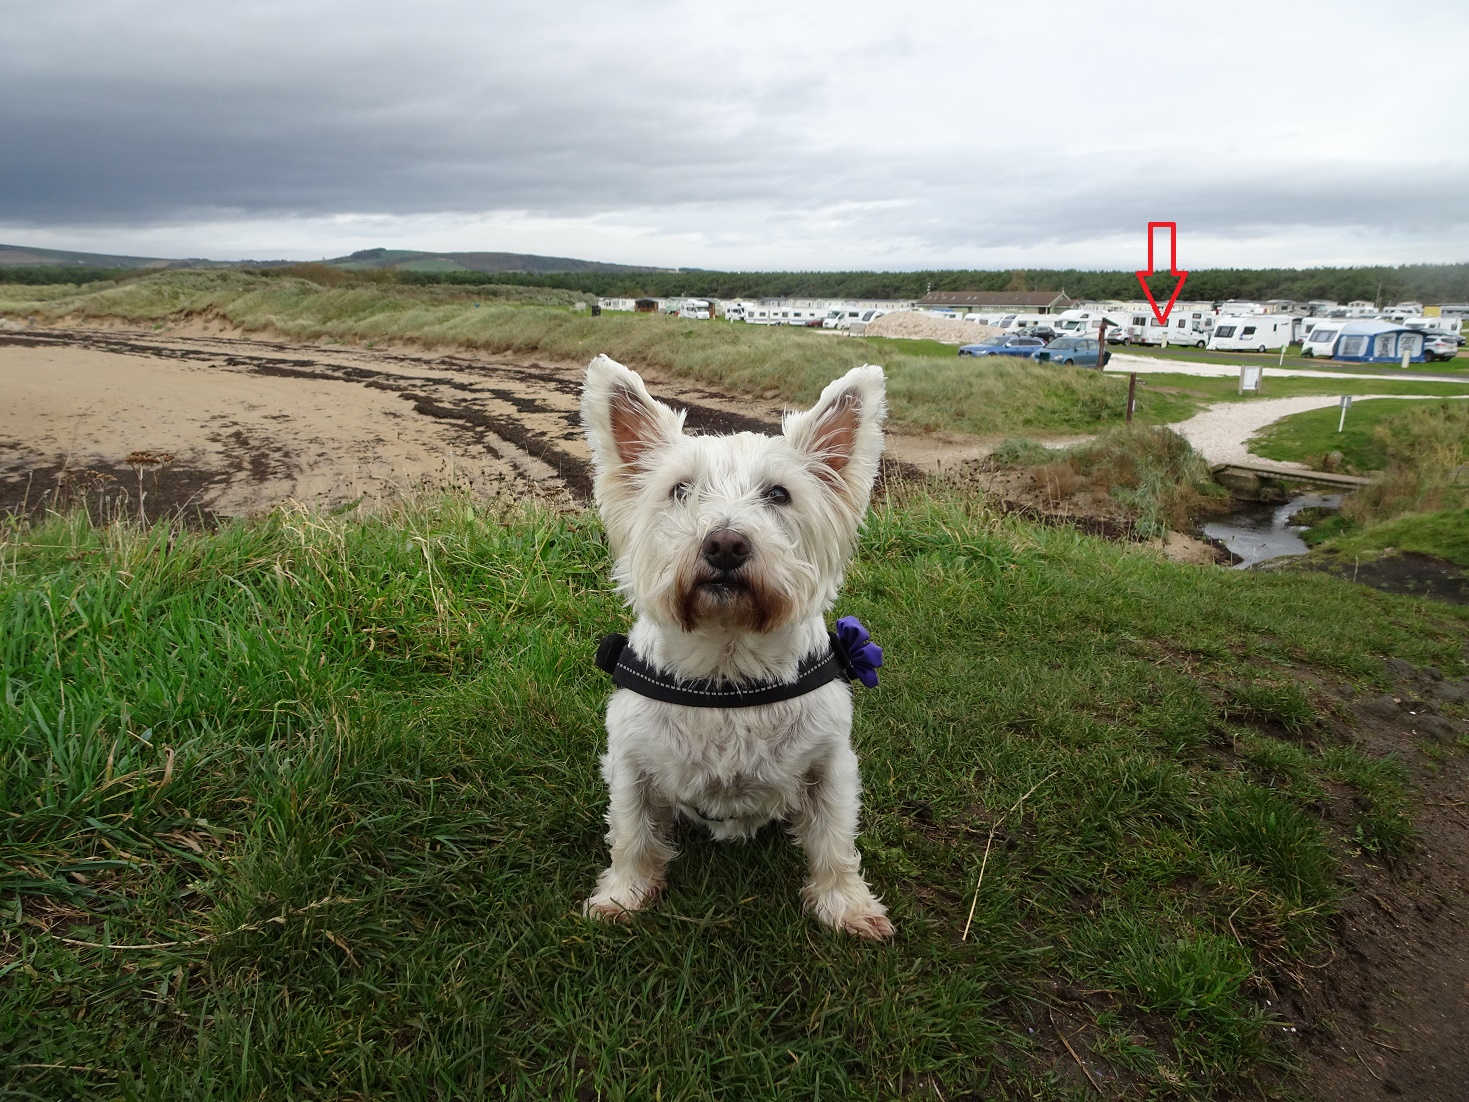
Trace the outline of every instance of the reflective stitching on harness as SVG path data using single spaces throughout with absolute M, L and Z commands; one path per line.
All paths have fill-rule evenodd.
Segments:
M 694 689 L 685 684 L 659 680 L 628 664 L 625 659 L 620 658 L 616 667 L 622 673 L 635 677 L 649 684 L 668 690 L 710 697 L 745 697 L 780 686 L 763 684 L 743 689 L 737 688 L 714 690 Z M 829 660 L 829 656 L 818 655 L 798 667 L 797 677 L 790 684 L 798 682 L 815 668 Z

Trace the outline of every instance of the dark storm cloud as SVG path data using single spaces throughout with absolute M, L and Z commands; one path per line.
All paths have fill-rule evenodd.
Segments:
M 607 5 L 303 3 L 232 6 L 131 0 L 103 5 L 62 2 L 15 12 L 0 43 L 0 226 L 135 227 L 208 221 L 522 212 L 561 220 L 612 216 L 666 234 L 697 232 L 704 240 L 752 249 L 796 226 L 828 225 L 834 238 L 936 253 L 1099 238 L 1167 217 L 1220 234 L 1352 230 L 1416 234 L 1469 225 L 1469 173 L 1461 143 L 1421 141 L 1411 115 L 1349 83 L 1327 94 L 1291 67 L 1251 101 L 1258 69 L 1221 55 L 1188 60 L 1163 51 L 1141 72 L 1126 50 L 1107 65 L 1067 35 L 1050 52 L 1085 78 L 1039 80 L 1021 51 L 993 49 L 980 32 L 931 27 L 841 5 L 809 16 L 778 5 L 719 14 L 685 5 Z M 1050 17 L 1082 40 L 1096 5 L 1077 5 Z M 1297 46 L 1335 27 L 1303 16 Z M 1435 77 L 1425 71 L 1417 103 L 1431 102 Z M 1171 107 L 1155 98 L 1176 85 L 1188 93 Z M 986 42 L 985 50 L 965 50 L 964 35 Z

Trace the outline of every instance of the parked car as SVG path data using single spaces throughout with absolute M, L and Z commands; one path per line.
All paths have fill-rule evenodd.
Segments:
M 1045 347 L 1032 353 L 1031 358 L 1037 361 L 1072 365 L 1093 366 L 1097 363 L 1099 347 L 1096 338 L 1060 337 Z M 1102 352 L 1102 363 L 1104 367 L 1113 354 L 1107 350 Z
M 1129 345 L 1131 338 L 1131 332 L 1129 327 L 1120 326 L 1112 326 L 1107 329 L 1106 337 L 1108 344 L 1116 344 Z
M 1018 335 L 1037 337 L 1044 341 L 1049 342 L 1058 336 L 1058 331 L 1050 325 L 1041 324 L 1029 326 L 1017 330 Z
M 1425 359 L 1430 362 L 1453 360 L 1459 351 L 1459 342 L 1453 335 L 1445 334 L 1429 336 L 1425 339 L 1424 348 Z
M 1030 356 L 1035 351 L 1045 347 L 1045 342 L 1039 338 L 1016 335 L 1012 334 L 993 338 L 984 342 L 960 346 L 957 353 L 961 356 L 994 356 L 998 355 L 1022 357 Z

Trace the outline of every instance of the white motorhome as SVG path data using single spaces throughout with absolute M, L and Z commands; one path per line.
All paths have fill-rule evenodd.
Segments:
M 1127 309 L 1093 307 L 1068 309 L 1048 320 L 1052 323 L 1060 335 L 1094 337 L 1104 319 L 1108 327 L 1129 325 L 1131 320 Z
M 1176 308 L 1170 312 L 1167 322 L 1161 323 L 1151 311 L 1134 313 L 1128 319 L 1127 326 L 1131 340 L 1135 343 L 1146 345 L 1180 345 L 1203 348 L 1207 346 L 1215 324 L 1214 314 L 1206 310 L 1187 310 Z
M 1214 326 L 1212 336 L 1207 339 L 1207 347 L 1212 350 L 1254 351 L 1259 352 L 1282 349 L 1288 345 L 1292 336 L 1294 319 L 1288 315 L 1251 314 L 1247 315 L 1221 315 Z
M 1462 332 L 1463 319 L 1459 317 L 1445 317 L 1441 315 L 1435 316 L 1410 317 L 1403 320 L 1402 325 L 1430 334 L 1440 334 L 1455 337 L 1461 336 Z
M 860 307 L 849 306 L 838 309 L 838 316 L 831 327 L 841 330 L 849 330 L 852 324 L 860 320 L 867 311 Z
M 689 319 L 708 320 L 713 316 L 709 301 L 702 299 L 685 299 L 680 305 L 677 312 L 679 317 Z

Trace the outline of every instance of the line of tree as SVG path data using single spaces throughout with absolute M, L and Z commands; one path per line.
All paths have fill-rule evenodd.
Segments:
M 1057 270 L 1035 269 L 998 271 L 940 270 L 905 272 L 725 272 L 706 270 L 629 273 L 557 273 L 397 272 L 400 283 L 500 283 L 551 286 L 607 297 L 655 297 L 696 296 L 722 299 L 780 297 L 875 299 L 916 299 L 931 291 L 1063 291 L 1073 299 L 1131 299 L 1139 297 L 1138 281 L 1132 271 Z M 1182 297 L 1202 301 L 1290 299 L 1300 301 L 1323 299 L 1339 302 L 1369 300 L 1386 306 L 1403 300 L 1430 303 L 1469 301 L 1469 263 L 1454 264 L 1302 269 L 1211 269 L 1190 272 Z M 1148 280 L 1151 291 L 1166 302 L 1176 280 L 1163 271 Z
M 1082 270 L 938 270 L 903 272 L 842 271 L 736 272 L 701 270 L 622 272 L 511 272 L 375 270 L 361 273 L 333 267 L 346 283 L 357 279 L 413 285 L 476 285 L 499 284 L 556 288 L 607 297 L 664 297 L 693 296 L 723 299 L 782 297 L 873 299 L 918 299 L 929 291 L 1062 291 L 1075 300 L 1136 299 L 1140 291 L 1134 272 Z M 1402 301 L 1469 302 L 1469 263 L 1300 269 L 1209 269 L 1190 272 L 1182 296 L 1186 300 L 1269 299 L 1353 301 L 1366 300 L 1385 306 Z M 40 284 L 79 283 L 143 277 L 152 273 L 135 269 L 94 268 L 63 265 L 0 266 L 0 282 Z M 1167 301 L 1176 281 L 1164 271 L 1148 281 L 1155 298 Z M 259 274 L 281 275 L 300 274 L 300 265 L 269 268 Z

